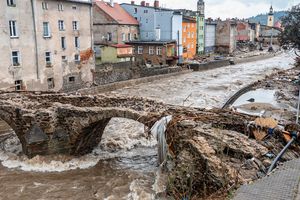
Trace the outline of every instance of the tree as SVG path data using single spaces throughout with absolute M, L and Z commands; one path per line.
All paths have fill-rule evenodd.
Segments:
M 287 45 L 292 47 L 296 49 L 294 50 L 300 50 L 300 4 L 295 6 L 289 11 L 288 10 L 288 14 L 282 18 L 282 25 L 284 28 L 283 32 L 282 32 L 280 40 L 282 45 Z M 295 52 L 299 59 L 300 56 L 299 53 Z

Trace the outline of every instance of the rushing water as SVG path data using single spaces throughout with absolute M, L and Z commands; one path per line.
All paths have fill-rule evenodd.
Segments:
M 124 119 L 112 119 L 105 131 L 101 143 L 91 154 L 78 158 L 73 158 L 64 156 L 46 157 L 37 157 L 29 159 L 22 155 L 19 141 L 16 136 L 11 136 L 3 142 L 3 138 L 8 137 L 10 130 L 4 123 L 0 121 L 0 158 L 2 165 L 0 165 L 0 199 L 20 199 L 24 200 L 41 199 L 97 199 L 118 200 L 122 199 L 139 200 L 162 199 L 156 195 L 164 190 L 166 180 L 159 172 L 157 162 L 156 140 L 145 136 L 143 125 L 135 121 Z M 139 96 L 151 98 L 173 104 L 208 108 L 221 106 L 231 95 L 244 86 L 263 77 L 277 69 L 286 69 L 292 67 L 288 64 L 293 63 L 292 54 L 284 54 L 271 59 L 227 67 L 204 72 L 196 72 L 123 89 L 112 92 L 132 96 Z

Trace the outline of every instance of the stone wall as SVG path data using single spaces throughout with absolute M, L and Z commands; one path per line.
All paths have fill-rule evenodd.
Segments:
M 145 66 L 136 66 L 134 63 L 130 62 L 123 62 L 121 63 L 102 64 L 96 66 L 96 70 L 94 74 L 94 80 L 95 84 L 100 85 L 105 85 L 118 82 L 147 77 L 160 75 L 179 72 L 182 71 L 182 68 L 177 66 L 176 67 L 160 66 L 149 67 Z
M 132 63 L 130 62 L 121 62 L 123 63 L 104 64 L 98 65 L 96 66 L 95 79 L 95 83 L 98 85 L 103 85 L 115 82 L 123 81 L 128 80 L 133 78 L 134 71 L 132 68 Z

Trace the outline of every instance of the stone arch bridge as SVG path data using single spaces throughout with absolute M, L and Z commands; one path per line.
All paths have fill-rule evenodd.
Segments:
M 131 119 L 142 123 L 148 127 L 152 127 L 153 124 L 164 116 L 172 115 L 174 120 L 173 125 L 181 121 L 186 120 L 199 121 L 232 130 L 240 130 L 244 128 L 244 121 L 252 119 L 229 111 L 216 109 L 208 111 L 203 109 L 190 108 L 178 106 L 174 106 L 143 98 L 118 96 L 108 96 L 100 95 L 94 96 L 74 95 L 59 93 L 27 92 L 0 92 L 0 119 L 4 120 L 14 131 L 20 140 L 24 154 L 30 157 L 37 155 L 66 154 L 73 155 L 82 155 L 91 152 L 96 145 L 100 142 L 104 129 L 111 119 L 117 117 Z M 180 133 L 171 133 L 175 135 Z
M 168 109 L 167 105 L 150 100 L 139 98 L 92 96 L 70 95 L 54 93 L 36 93 L 32 92 L 16 93 L 0 93 L 0 118 L 3 120 L 14 130 L 21 142 L 24 153 L 30 157 L 37 155 L 60 154 L 82 155 L 91 152 L 94 147 L 100 142 L 103 132 L 110 119 L 115 117 L 124 118 L 135 120 L 149 127 L 150 127 L 161 117 L 163 112 Z

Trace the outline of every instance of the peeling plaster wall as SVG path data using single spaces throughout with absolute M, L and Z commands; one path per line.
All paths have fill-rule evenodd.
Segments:
M 1 59 L 0 68 L 0 89 L 10 89 L 14 90 L 15 84 L 15 80 L 22 80 L 28 83 L 28 85 L 35 84 L 36 78 L 36 67 L 34 63 L 35 58 L 34 37 L 32 17 L 31 6 L 30 0 L 24 0 L 20 1 L 17 1 L 17 5 L 15 7 L 7 6 L 6 1 L 0 1 L 0 42 L 1 46 L 0 51 L 0 61 Z M 9 20 L 16 20 L 17 28 L 17 38 L 10 38 L 9 24 Z M 11 57 L 12 51 L 20 51 L 20 66 L 13 66 Z
M 0 58 L 1 62 L 0 67 L 0 89 L 6 89 L 10 86 L 13 91 L 15 80 L 22 80 L 24 85 L 22 89 L 29 90 L 48 90 L 47 78 L 54 78 L 54 86 L 53 90 L 57 91 L 64 88 L 63 82 L 64 78 L 76 74 L 80 74 L 81 85 L 85 86 L 91 84 L 93 78 L 92 73 L 94 66 L 94 60 L 92 48 L 91 12 L 91 5 L 89 4 L 70 2 L 65 1 L 61 2 L 48 0 L 44 1 L 38 0 L 34 1 L 34 5 L 36 29 L 37 45 L 38 54 L 36 55 L 35 47 L 33 15 L 30 0 L 18 0 L 15 7 L 8 7 L 6 1 L 0 1 L 0 40 L 2 47 L 0 50 Z M 9 20 L 16 20 L 18 29 L 19 38 L 15 39 L 11 39 L 9 35 Z M 12 67 L 11 52 L 17 49 L 20 53 L 20 66 L 16 67 Z M 51 37 L 47 38 L 43 38 L 43 22 L 49 22 L 51 33 Z M 75 54 L 89 56 L 79 63 L 76 64 L 74 60 Z M 47 51 L 51 52 L 51 66 L 46 66 L 45 53 Z M 58 20 L 64 20 L 65 31 L 59 31 L 58 26 Z M 77 20 L 79 24 L 79 31 L 73 31 L 72 22 Z M 61 44 L 61 37 L 66 37 L 66 49 L 62 49 Z M 75 48 L 75 36 L 79 37 L 80 48 Z M 48 2 L 48 10 L 43 10 L 42 6 L 42 2 Z M 58 11 L 58 3 L 63 3 L 63 11 Z M 67 62 L 62 62 L 62 56 L 66 56 Z M 76 5 L 76 9 L 72 8 Z M 38 64 L 36 66 L 36 58 Z

